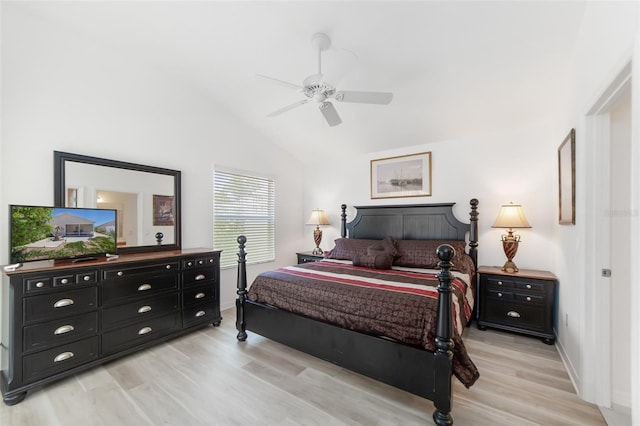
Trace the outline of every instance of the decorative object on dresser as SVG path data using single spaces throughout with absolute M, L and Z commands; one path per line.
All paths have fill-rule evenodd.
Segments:
M 453 203 L 424 205 L 366 206 L 357 208 L 357 216 L 346 224 L 346 205 L 342 205 L 341 237 L 326 260 L 261 273 L 248 289 L 246 273 L 245 236 L 238 236 L 238 297 L 236 301 L 238 340 L 245 341 L 250 331 L 367 376 L 433 401 L 435 407 L 434 422 L 439 425 L 452 425 L 451 411 L 454 374 L 468 387 L 478 378 L 478 373 L 465 351 L 461 335 L 465 323 L 470 317 L 472 304 L 460 288 L 471 289 L 475 284 L 478 238 L 478 200 L 471 199 L 470 224 L 459 221 L 453 213 Z M 340 308 L 356 299 L 361 304 L 363 294 L 377 285 L 397 289 L 406 287 L 395 278 L 407 279 L 407 268 L 437 268 L 429 273 L 416 273 L 414 279 L 421 282 L 420 287 L 434 286 L 431 295 L 414 303 L 426 303 L 430 308 L 418 309 L 429 318 L 418 319 L 406 309 L 395 310 L 392 299 L 397 301 L 415 297 L 403 291 L 387 293 L 388 288 L 374 290 L 385 300 L 371 303 L 367 307 L 380 306 L 383 312 L 402 312 L 411 323 L 432 326 L 429 331 L 418 325 L 417 334 L 426 338 L 424 342 L 404 342 L 390 334 L 360 331 L 338 320 L 334 323 L 329 319 L 315 319 L 298 306 L 277 308 L 300 295 L 295 291 L 311 287 L 324 294 L 317 305 L 307 298 L 302 298 L 317 311 L 322 302 L 327 309 L 320 309 L 323 315 L 333 310 L 332 304 L 338 304 L 343 318 L 360 316 L 361 310 L 353 314 Z M 356 258 L 395 257 L 406 262 L 399 269 L 377 272 L 374 266 L 356 266 Z M 453 266 L 465 269 L 470 281 L 467 285 L 450 273 Z M 461 305 L 453 309 L 453 292 Z M 392 241 L 398 242 L 397 250 L 388 244 Z M 337 279 L 327 280 L 327 271 Z M 266 293 L 258 294 L 256 287 L 261 287 Z M 354 260 L 353 264 L 345 261 L 350 255 Z M 263 296 L 272 299 L 273 304 L 266 302 Z M 379 320 L 368 314 L 367 320 Z M 349 287 L 354 281 L 360 285 Z
M 521 236 L 513 234 L 513 228 L 531 228 L 522 210 L 522 206 L 511 203 L 507 205 L 502 205 L 500 212 L 492 227 L 497 228 L 508 228 L 508 234 L 501 237 L 504 252 L 508 260 L 503 264 L 502 271 L 507 272 L 518 272 L 518 269 L 513 260 L 517 251 Z
M 559 195 L 559 224 L 575 224 L 575 128 L 571 130 L 558 149 Z
M 516 273 L 506 273 L 498 267 L 482 266 L 478 268 L 479 293 L 478 328 L 482 330 L 491 327 L 540 337 L 547 344 L 553 344 L 555 340 L 553 324 L 557 278 L 551 272 L 521 269 Z
M 381 198 L 404 197 L 431 196 L 431 151 L 422 153 L 371 160 L 370 165 L 371 199 Z
M 309 225 L 316 225 L 313 235 L 316 246 L 311 253 L 319 256 L 323 254 L 323 250 L 319 247 L 322 239 L 322 231 L 319 225 L 329 225 L 330 223 L 324 211 L 320 209 L 316 209 L 312 211 L 312 212 L 306 224 Z
M 296 253 L 297 257 L 297 263 L 300 264 L 322 260 L 324 257 L 324 255 L 319 255 L 315 254 L 312 252 L 298 252 Z
M 3 326 L 2 347 L 4 361 L 0 377 L 0 388 L 6 405 L 20 403 L 29 390 L 145 348 L 157 343 L 209 324 L 219 325 L 221 321 L 219 295 L 219 263 L 220 251 L 194 250 L 121 255 L 109 261 L 91 261 L 80 264 L 54 264 L 48 261 L 32 262 L 15 271 L 5 270 L 2 283 L 3 305 L 1 322 Z

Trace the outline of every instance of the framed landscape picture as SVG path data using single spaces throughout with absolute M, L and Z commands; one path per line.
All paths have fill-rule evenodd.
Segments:
M 383 198 L 406 197 L 431 196 L 431 151 L 422 153 L 371 160 L 370 170 L 371 188 L 371 199 Z
M 570 133 L 566 137 L 558 149 L 559 179 L 559 224 L 575 224 L 575 129 L 571 129 Z

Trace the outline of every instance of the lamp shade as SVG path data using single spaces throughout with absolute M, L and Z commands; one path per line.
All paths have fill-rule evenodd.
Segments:
M 507 205 L 502 205 L 500 212 L 495 222 L 491 227 L 498 228 L 531 228 L 522 210 L 521 205 L 511 203 Z
M 313 210 L 306 224 L 309 225 L 329 225 L 330 223 L 324 211 L 320 209 L 317 209 Z

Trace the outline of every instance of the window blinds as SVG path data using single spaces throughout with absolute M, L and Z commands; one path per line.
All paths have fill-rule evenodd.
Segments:
M 271 261 L 275 261 L 275 185 L 274 180 L 219 171 L 215 171 L 214 176 L 214 248 L 223 250 L 221 257 L 221 267 L 228 267 L 237 265 L 237 255 L 238 249 L 237 236 L 242 235 L 246 236 L 247 264 L 252 264 Z

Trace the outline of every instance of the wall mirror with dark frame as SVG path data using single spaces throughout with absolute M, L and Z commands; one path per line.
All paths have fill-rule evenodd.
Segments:
M 115 209 L 117 213 L 117 229 L 118 253 L 130 253 L 181 249 L 181 214 L 180 205 L 181 171 L 57 151 L 54 151 L 54 204 L 60 207 L 86 207 Z

